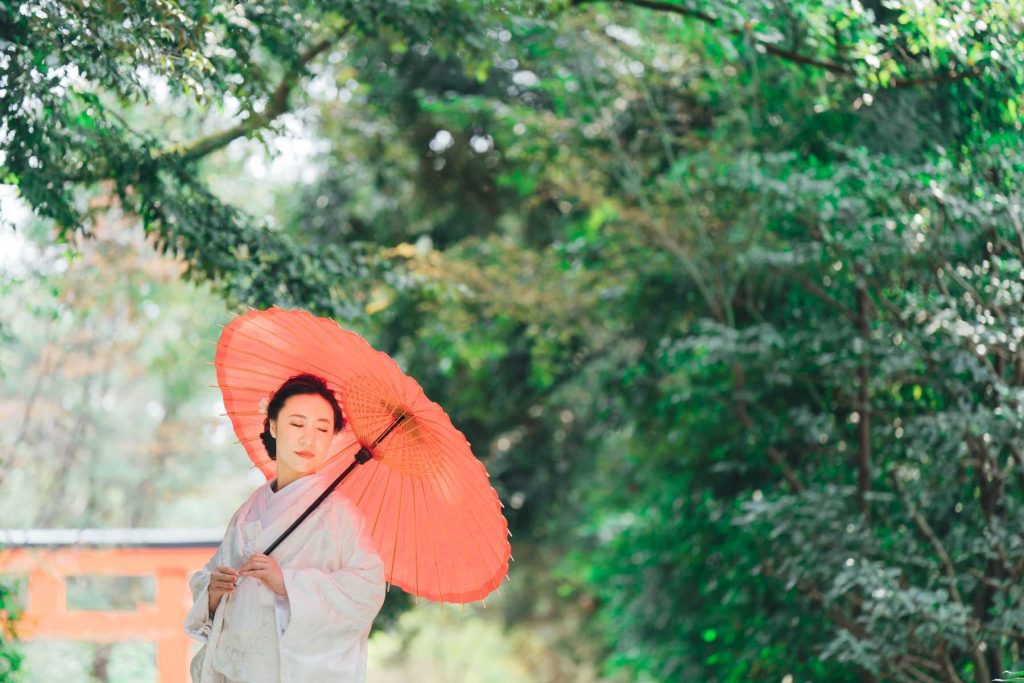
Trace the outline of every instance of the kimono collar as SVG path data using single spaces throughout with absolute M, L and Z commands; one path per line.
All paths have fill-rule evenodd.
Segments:
M 276 492 L 271 489 L 272 482 L 267 482 L 264 486 L 253 498 L 253 504 L 258 506 L 258 519 L 248 522 L 249 510 L 243 517 L 242 529 L 244 553 L 260 552 L 271 544 L 328 487 L 343 469 L 342 458 L 336 458 L 314 473 L 298 478 Z

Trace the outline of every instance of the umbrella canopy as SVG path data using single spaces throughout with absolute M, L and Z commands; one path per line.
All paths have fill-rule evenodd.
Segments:
M 373 458 L 350 471 L 338 489 L 363 512 L 371 540 L 384 563 L 386 580 L 417 596 L 438 601 L 461 603 L 482 599 L 498 586 L 507 572 L 511 549 L 501 504 L 482 463 L 473 456 L 469 443 L 439 405 L 429 400 L 417 382 L 403 373 L 391 357 L 372 348 L 363 338 L 332 321 L 299 310 L 253 310 L 239 316 L 223 329 L 217 348 L 215 364 L 226 410 L 241 444 L 269 481 L 277 472 L 260 439 L 269 398 L 286 379 L 302 372 L 322 376 L 338 395 L 347 423 L 334 438 L 327 454 L 334 461 L 351 461 L 362 448 Z

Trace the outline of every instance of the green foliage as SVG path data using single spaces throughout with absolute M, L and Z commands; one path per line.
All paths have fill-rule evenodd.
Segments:
M 358 247 L 309 249 L 269 225 L 217 200 L 198 178 L 194 162 L 238 139 L 257 135 L 290 106 L 290 93 L 308 73 L 310 61 L 339 44 L 350 31 L 380 39 L 395 47 L 421 36 L 423 27 L 437 25 L 440 50 L 469 51 L 479 40 L 473 17 L 458 0 L 415 3 L 311 3 L 136 3 L 83 5 L 71 2 L 9 3 L 0 8 L 0 40 L 4 40 L 0 73 L 0 124 L 4 145 L 0 174 L 6 184 L 14 184 L 40 215 L 55 220 L 61 242 L 89 229 L 79 187 L 109 181 L 125 209 L 141 216 L 161 252 L 177 254 L 189 263 L 191 275 L 217 282 L 230 300 L 254 305 L 295 304 L 340 317 L 352 317 L 359 311 L 358 294 L 337 289 L 339 281 L 349 280 L 360 259 Z M 237 124 L 182 145 L 168 128 L 136 129 L 139 114 L 169 104 L 183 112 L 227 99 L 237 105 Z
M 13 588 L 4 581 L 0 581 L 0 682 L 12 681 L 21 666 L 22 656 L 19 650 L 14 644 L 17 638 L 16 626 L 18 618 L 18 611 L 15 604 Z

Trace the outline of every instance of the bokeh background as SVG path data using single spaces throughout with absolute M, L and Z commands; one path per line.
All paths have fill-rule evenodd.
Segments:
M 986 682 L 1024 663 L 1024 497 L 1024 304 L 1023 140 L 1024 4 L 1016 0 L 942 1 L 421 0 L 100 2 L 14 0 L 0 9 L 0 527 L 220 527 L 260 479 L 223 418 L 211 362 L 220 325 L 249 306 L 301 307 L 338 320 L 395 357 L 466 433 L 506 506 L 515 560 L 502 596 L 462 611 L 391 596 L 371 638 L 370 681 Z M 152 645 L 101 646 L 20 642 L 7 633 L 0 642 L 0 680 L 143 681 L 155 677 Z M 3 577 L 2 601 L 17 606 L 17 579 Z

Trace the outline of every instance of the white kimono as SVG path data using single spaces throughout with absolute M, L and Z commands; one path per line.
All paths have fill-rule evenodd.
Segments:
M 334 472 L 304 476 L 274 494 L 270 482 L 258 488 L 233 516 L 215 556 L 189 580 L 195 602 L 185 622 L 186 633 L 205 643 L 190 665 L 193 683 L 364 683 L 366 674 L 367 640 L 372 622 L 383 604 L 385 589 L 382 562 L 367 540 L 362 514 L 336 490 L 272 554 L 281 567 L 287 596 L 277 596 L 255 577 L 240 577 L 234 592 L 223 597 L 212 620 L 209 615 L 208 593 L 211 571 L 221 564 L 239 569 L 250 554 L 264 551 L 333 480 Z

